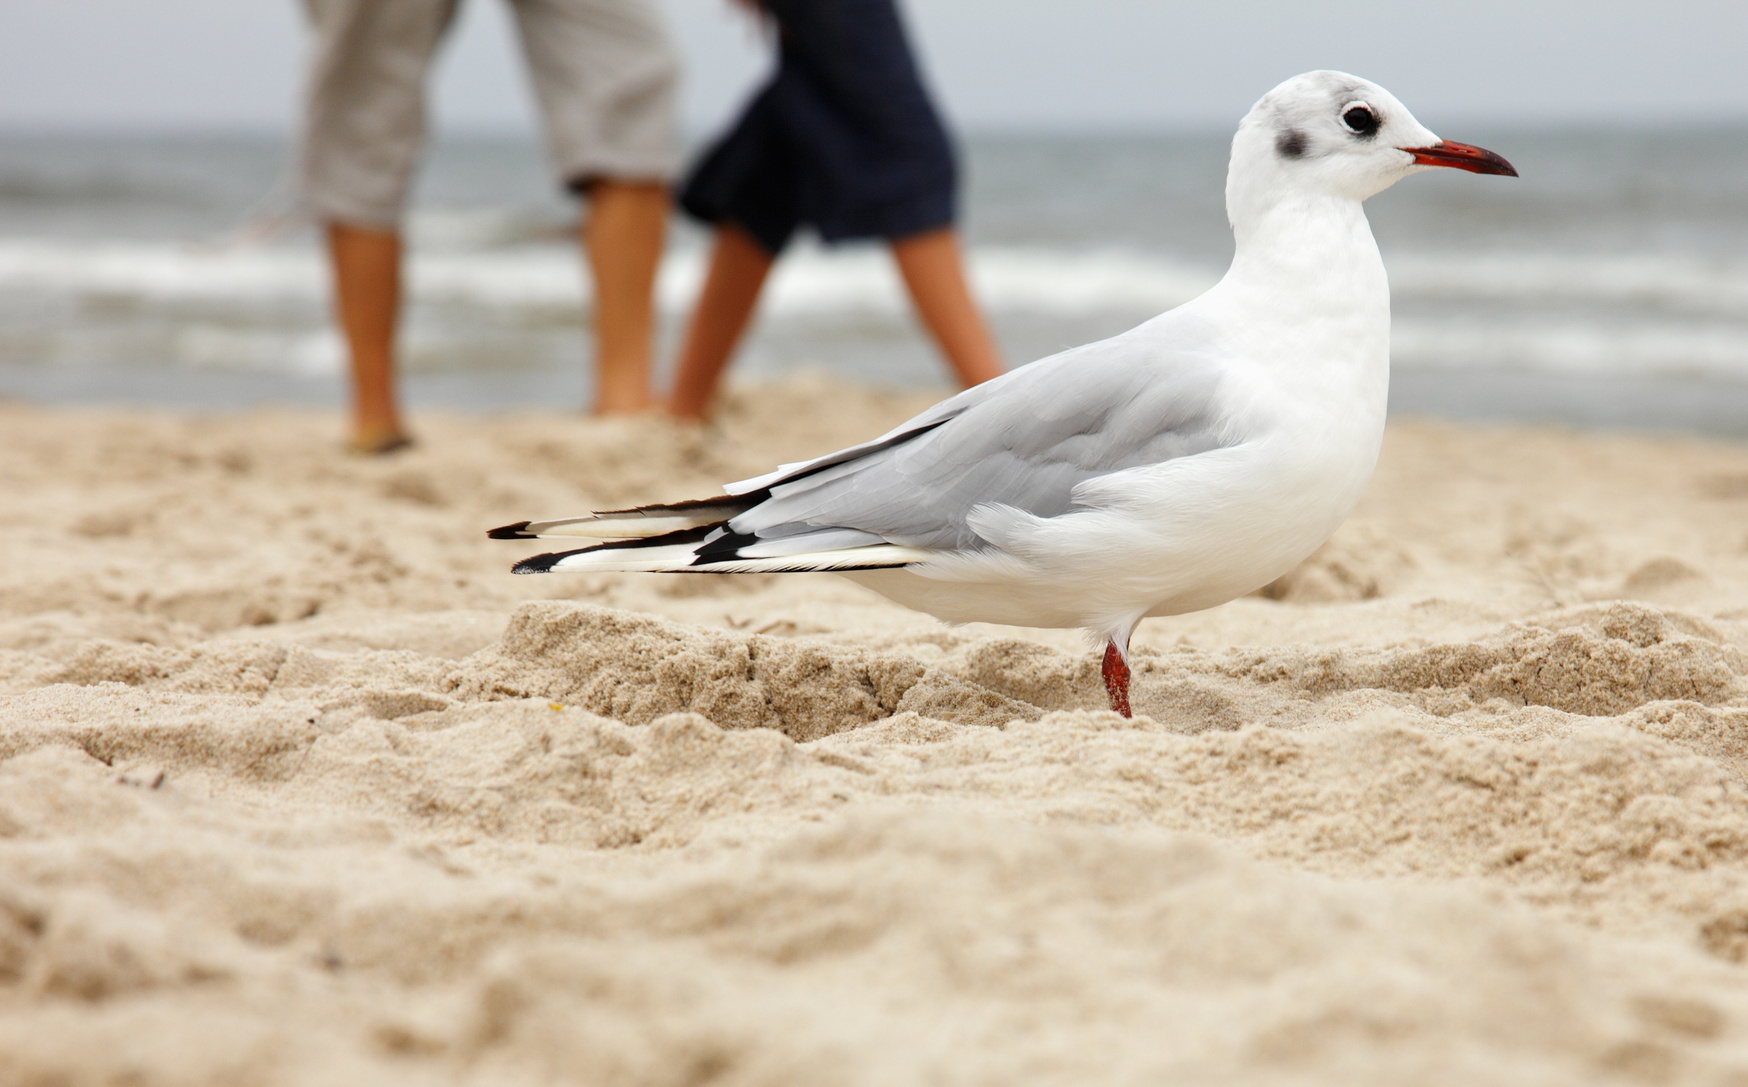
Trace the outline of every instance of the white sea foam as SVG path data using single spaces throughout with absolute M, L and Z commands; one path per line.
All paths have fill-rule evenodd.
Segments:
M 186 302 L 320 302 L 325 295 L 325 272 L 318 254 L 306 247 L 247 247 L 212 249 L 160 244 L 101 244 L 0 240 L 0 290 Z M 1029 249 L 988 249 L 971 254 L 972 274 L 988 306 L 1066 315 L 1107 310 L 1158 310 L 1194 296 L 1218 278 L 1213 270 L 1117 253 L 1068 253 Z M 411 292 L 419 299 L 500 307 L 570 307 L 586 301 L 587 287 L 575 251 L 565 245 L 533 245 L 459 252 L 452 249 L 411 255 L 407 274 Z M 807 245 L 784 259 L 775 271 L 762 308 L 774 317 L 901 311 L 906 304 L 890 261 L 883 249 L 860 247 L 834 252 Z M 658 290 L 662 307 L 679 313 L 691 303 L 702 277 L 702 254 L 694 250 L 672 253 L 663 263 Z
M 320 300 L 326 275 L 314 250 L 296 246 L 212 248 L 167 244 L 0 240 L 0 289 L 180 300 Z M 1748 307 L 1748 263 L 1693 258 L 1502 255 L 1490 256 L 1399 256 L 1388 262 L 1397 297 L 1631 303 L 1736 316 Z M 988 306 L 1071 314 L 1106 310 L 1157 309 L 1178 303 L 1211 285 L 1218 269 L 1115 250 L 1080 252 L 1018 247 L 981 247 L 971 253 L 972 274 Z M 423 296 L 497 306 L 575 305 L 586 288 L 574 250 L 557 244 L 415 253 L 409 261 L 412 289 Z M 772 312 L 818 313 L 902 307 L 903 299 L 886 253 L 877 247 L 855 247 L 834 251 L 803 245 L 779 263 L 767 302 Z M 688 303 L 701 275 L 701 253 L 690 249 L 669 255 L 661 272 L 662 301 L 679 309 Z
M 1748 380 L 1748 326 L 1701 325 L 1646 320 L 1624 325 L 1566 320 L 1502 320 L 1485 324 L 1418 319 L 1395 322 L 1392 335 L 1392 357 L 1396 366 L 1457 369 L 1478 368 L 1652 376 L 1698 376 Z
M 199 321 L 179 330 L 169 348 L 169 353 L 180 364 L 204 369 L 285 373 L 300 377 L 325 377 L 342 373 L 344 356 L 342 342 L 336 330 L 326 327 L 315 331 L 287 332 L 270 329 L 238 329 Z
M 1397 363 L 1406 366 L 1471 366 L 1627 373 L 1689 373 L 1748 379 L 1748 263 L 1688 257 L 1418 254 L 1389 260 L 1398 313 L 1394 342 Z M 291 306 L 317 315 L 326 304 L 326 274 L 319 253 L 311 246 L 285 245 L 205 249 L 167 244 L 89 243 L 0 239 L 0 295 L 131 303 L 142 311 L 188 305 L 206 308 Z M 1106 313 L 1139 319 L 1192 298 L 1216 280 L 1218 268 L 1118 250 L 1066 251 L 1032 247 L 979 247 L 970 254 L 978 295 L 996 318 L 1064 319 Z M 465 313 L 467 306 L 491 309 L 499 322 L 587 305 L 587 281 L 569 244 L 526 244 L 471 248 L 450 244 L 415 248 L 409 262 L 409 290 L 416 302 Z M 846 321 L 899 318 L 909 310 L 889 257 L 879 246 L 829 250 L 803 244 L 779 263 L 762 306 L 765 320 Z M 331 334 L 191 319 L 166 348 L 173 364 L 312 373 L 330 372 L 339 356 Z M 681 316 L 695 296 L 703 272 L 703 254 L 695 249 L 672 252 L 661 269 L 658 294 L 664 312 Z
M 1739 317 L 1748 311 L 1748 263 L 1692 257 L 1499 254 L 1491 256 L 1409 256 L 1389 259 L 1391 284 L 1398 297 L 1525 303 L 1571 303 L 1655 307 L 1686 314 L 1711 314 Z

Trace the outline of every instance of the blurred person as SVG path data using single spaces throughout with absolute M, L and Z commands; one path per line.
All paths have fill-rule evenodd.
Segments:
M 653 283 L 662 248 L 673 162 L 672 113 L 677 64 L 653 0 L 510 0 L 559 181 L 588 202 L 578 236 L 595 285 L 596 413 L 634 412 L 649 409 Z M 337 317 L 348 347 L 353 401 L 352 448 L 365 453 L 386 452 L 409 442 L 399 415 L 395 385 L 395 341 L 401 297 L 401 215 L 424 133 L 424 78 L 432 57 L 455 14 L 457 0 L 304 0 L 314 33 L 300 169 L 304 206 L 325 225 Z
M 1003 373 L 999 350 L 968 288 L 954 222 L 956 171 L 951 141 L 921 82 L 894 0 L 737 0 L 745 7 L 770 14 L 778 31 L 778 69 L 727 134 L 706 152 L 683 187 L 679 203 L 688 214 L 717 227 L 705 282 L 683 341 L 669 410 L 677 417 L 702 420 L 778 254 L 799 226 L 809 225 L 827 242 L 866 238 L 886 239 L 918 313 L 960 381 L 969 387 Z

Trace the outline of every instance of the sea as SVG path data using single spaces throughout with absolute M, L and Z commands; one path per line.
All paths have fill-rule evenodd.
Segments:
M 1367 204 L 1394 296 L 1392 411 L 1466 420 L 1519 421 L 1748 437 L 1748 129 L 1524 128 L 1476 126 L 1451 135 L 1497 150 L 1519 167 L 1518 180 L 1441 171 L 1411 177 Z M 325 273 L 313 228 L 297 217 L 285 140 L 271 135 L 109 135 L 0 132 L 0 396 L 36 401 L 224 409 L 259 403 L 339 404 L 343 354 L 328 317 Z M 978 135 L 963 140 L 963 228 L 974 286 L 1013 365 L 1115 333 L 1192 297 L 1218 280 L 1232 253 L 1222 202 L 1227 135 Z M 406 396 L 413 405 L 478 410 L 580 407 L 590 386 L 589 295 L 573 241 L 578 208 L 554 191 L 537 141 L 510 135 L 445 135 L 428 152 L 409 216 L 408 299 L 402 346 Z M 826 247 L 803 238 L 781 260 L 734 372 L 752 379 L 808 370 L 875 385 L 945 389 L 945 371 L 912 317 L 885 249 L 868 243 Z M 700 280 L 707 235 L 676 218 L 659 281 L 663 371 Z

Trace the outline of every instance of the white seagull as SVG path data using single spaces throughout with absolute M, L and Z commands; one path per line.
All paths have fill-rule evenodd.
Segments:
M 1252 592 L 1292 569 L 1328 538 L 1352 511 L 1373 472 L 1385 426 L 1390 320 L 1387 278 L 1361 202 L 1409 174 L 1437 166 L 1516 177 L 1514 167 L 1491 151 L 1439 139 L 1383 87 L 1342 72 L 1316 71 L 1288 79 L 1259 100 L 1241 122 L 1231 149 L 1225 204 L 1237 247 L 1228 273 L 1206 293 L 1121 335 L 1053 355 L 947 399 L 876 439 L 727 486 L 720 497 L 506 526 L 488 534 L 499 539 L 582 537 L 608 542 L 525 559 L 513 571 L 838 572 L 900 603 L 948 621 L 1084 628 L 1105 643 L 1103 677 L 1113 710 L 1129 716 L 1128 642 L 1139 619 L 1206 609 Z

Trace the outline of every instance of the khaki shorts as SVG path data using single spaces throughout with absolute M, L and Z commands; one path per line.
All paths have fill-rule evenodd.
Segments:
M 458 0 L 303 0 L 315 32 L 300 162 L 301 188 L 306 207 L 318 220 L 387 227 L 398 224 L 424 135 L 426 71 L 437 46 L 453 18 Z M 667 180 L 674 170 L 673 99 L 678 65 L 652 0 L 508 0 L 515 16 L 559 182 L 575 189 L 594 179 Z

